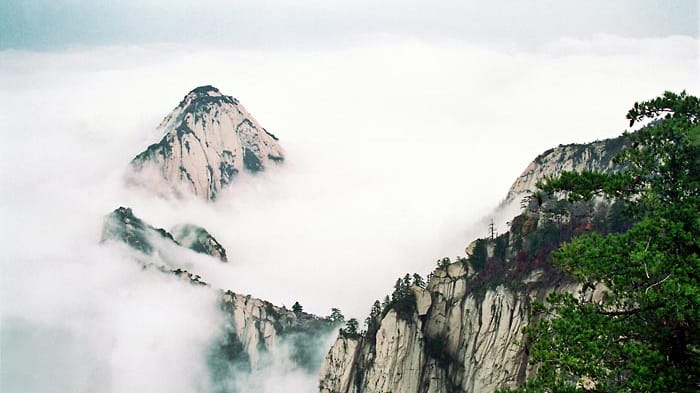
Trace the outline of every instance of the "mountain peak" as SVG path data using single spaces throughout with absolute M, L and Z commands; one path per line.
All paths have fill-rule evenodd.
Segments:
M 200 86 L 193 89 L 186 95 L 183 101 L 192 100 L 204 97 L 211 96 L 216 97 L 223 96 L 219 89 L 210 85 L 203 85 L 205 86 Z
M 262 171 L 269 166 L 283 161 L 284 155 L 276 137 L 265 130 L 233 97 L 224 95 L 216 88 L 210 85 L 198 87 L 189 92 L 172 112 L 165 117 L 158 128 L 164 135 L 160 142 L 151 145 L 132 160 L 132 166 L 139 174 L 147 166 L 156 169 L 160 174 L 160 179 L 143 179 L 135 178 L 134 180 L 161 194 L 166 194 L 173 190 L 177 196 L 184 189 L 188 189 L 197 196 L 209 200 L 214 200 L 221 189 L 231 183 L 235 175 L 243 170 L 254 173 Z
M 219 89 L 211 85 L 204 85 L 195 88 L 185 95 L 177 107 L 186 112 L 192 104 L 205 104 L 209 102 L 222 101 L 236 105 L 239 102 L 234 97 L 223 95 Z
M 220 95 L 221 94 L 219 89 L 211 85 L 204 85 L 195 88 L 188 93 L 188 95 L 195 94 L 210 94 L 215 93 Z

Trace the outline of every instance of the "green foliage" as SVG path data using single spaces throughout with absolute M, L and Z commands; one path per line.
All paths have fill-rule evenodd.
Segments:
M 101 237 L 102 242 L 110 240 L 126 243 L 131 248 L 149 255 L 155 251 L 154 246 L 149 240 L 159 236 L 166 240 L 171 242 L 176 245 L 180 245 L 169 232 L 161 228 L 156 228 L 148 224 L 139 218 L 135 216 L 131 208 L 119 207 L 105 217 Z
M 370 337 L 374 337 L 379 328 L 381 323 L 382 311 L 382 307 L 379 301 L 380 300 L 376 300 L 373 305 L 368 316 L 365 321 L 367 328 L 366 332 L 366 336 Z
M 528 239 L 527 255 L 530 260 L 533 260 L 549 252 L 560 244 L 562 232 L 559 226 L 550 221 L 545 221 L 543 224 L 538 226 L 536 230 L 532 232 Z
M 388 295 L 385 295 L 385 296 L 382 301 L 381 306 L 383 311 L 388 309 L 390 306 L 391 301 Z
M 609 208 L 605 221 L 607 232 L 620 233 L 630 229 L 634 222 L 628 209 L 625 202 L 616 199 Z
M 359 322 L 354 318 L 350 318 L 346 323 L 345 328 L 339 329 L 339 334 L 344 337 L 353 338 L 358 338 L 362 336 L 358 330 Z
M 667 92 L 661 97 L 634 105 L 627 116 L 631 124 L 649 121 L 648 125 L 636 132 L 626 134 L 632 143 L 615 158 L 626 169 L 614 174 L 593 173 L 562 173 L 560 177 L 548 179 L 540 185 L 547 192 L 567 192 L 570 201 L 589 199 L 596 194 L 611 197 L 625 204 L 612 214 L 632 214 L 635 222 L 626 232 L 603 234 L 591 233 L 576 238 L 555 253 L 555 263 L 582 281 L 586 290 L 604 284 L 605 292 L 601 299 L 593 299 L 587 291 L 580 296 L 556 292 L 550 295 L 545 306 L 537 309 L 540 319 L 525 330 L 530 341 L 530 360 L 538 366 L 537 376 L 518 391 L 525 392 L 569 392 L 583 385 L 600 392 L 697 392 L 700 378 L 700 179 L 698 175 L 700 103 L 697 97 Z M 615 230 L 624 229 L 625 223 L 615 222 Z
M 252 150 L 245 148 L 243 156 L 243 163 L 245 168 L 252 172 L 258 172 L 264 169 L 262 163 Z
M 280 321 L 282 320 L 282 315 L 275 307 L 272 303 L 265 301 L 264 300 L 264 304 L 266 315 L 274 321 L 273 326 L 275 330 L 278 334 L 282 333 L 284 329 Z
M 296 314 L 299 314 L 303 312 L 303 308 L 298 301 L 295 301 L 295 302 L 292 307 L 292 311 Z
M 345 321 L 345 318 L 340 309 L 336 308 L 331 308 L 331 313 L 328 318 L 331 322 L 337 323 L 341 323 Z
M 414 273 L 413 276 L 413 285 L 421 288 L 425 288 L 426 287 L 426 283 L 425 281 L 420 274 L 416 273 Z
M 477 239 L 473 250 L 469 258 L 469 262 L 474 270 L 478 272 L 482 270 L 486 265 L 488 257 L 487 243 L 488 243 L 486 239 Z
M 442 258 L 437 260 L 437 267 L 441 269 L 446 269 L 451 263 L 451 261 L 449 257 L 444 257 Z
M 429 337 L 425 336 L 423 342 L 424 340 L 424 350 L 426 355 L 430 358 L 435 360 L 438 365 L 442 368 L 447 368 L 452 361 L 450 354 L 446 350 L 447 346 L 445 338 L 441 336 L 434 338 Z
M 232 325 L 227 328 L 222 336 L 210 346 L 207 356 L 207 368 L 209 372 L 209 377 L 215 386 L 219 381 L 225 380 L 230 374 L 232 370 L 250 371 L 250 361 L 248 353 L 246 352 L 243 344 L 238 337 Z
M 398 318 L 412 324 L 414 314 L 416 311 L 416 299 L 413 287 L 426 288 L 426 282 L 420 274 L 414 273 L 413 275 L 406 273 L 403 278 L 398 278 L 395 284 L 391 297 L 386 296 L 382 302 L 378 300 L 375 301 L 368 317 L 365 321 L 367 328 L 366 335 L 372 338 L 378 329 L 382 319 L 392 308 L 396 313 Z M 443 259 L 449 260 L 449 258 L 443 258 Z
M 494 257 L 500 260 L 505 261 L 507 256 L 508 242 L 509 237 L 507 233 L 498 237 L 494 241 L 495 245 L 494 246 Z
M 397 279 L 391 298 L 391 306 L 396 312 L 398 318 L 406 321 L 411 322 L 416 309 L 416 301 L 415 294 L 411 288 L 411 278 L 409 274 L 406 274 L 403 279 Z

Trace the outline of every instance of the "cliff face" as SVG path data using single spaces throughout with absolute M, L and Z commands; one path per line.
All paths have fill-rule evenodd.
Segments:
M 581 296 L 600 296 L 600 287 L 596 293 L 580 293 L 580 286 L 551 264 L 551 251 L 572 236 L 591 230 L 608 231 L 607 222 L 612 210 L 604 203 L 557 204 L 547 200 L 537 211 L 524 212 L 513 219 L 509 231 L 493 239 L 478 239 L 467 248 L 470 255 L 451 264 L 446 258 L 430 276 L 426 288 L 411 286 L 413 306 L 408 316 L 399 317 L 397 301 L 387 303 L 378 319 L 379 329 L 360 335 L 341 335 L 327 355 L 320 373 L 319 390 L 324 393 L 375 393 L 492 392 L 501 387 L 518 386 L 533 374 L 522 329 L 528 325 L 530 306 L 534 300 L 543 300 L 553 290 L 571 291 Z M 626 143 L 621 137 L 585 145 L 567 145 L 550 150 L 539 156 L 513 184 L 506 200 L 511 202 L 533 190 L 538 179 L 566 170 L 590 170 L 608 171 L 619 170 L 611 159 Z
M 531 300 L 542 299 L 555 288 L 575 291 L 575 286 L 560 277 L 549 276 L 540 271 L 533 271 L 529 279 L 522 282 L 532 289 L 524 291 L 501 285 L 483 290 L 472 287 L 473 281 L 460 261 L 442 269 L 436 270 L 426 290 L 431 299 L 429 310 L 421 315 L 417 311 L 410 321 L 399 318 L 394 310 L 389 310 L 383 318 L 375 337 L 340 337 L 329 352 L 320 373 L 320 391 L 325 393 L 368 392 L 491 392 L 500 387 L 516 386 L 524 381 L 532 371 L 528 365 L 522 330 L 529 322 L 528 312 Z
M 134 259 L 146 269 L 152 269 L 173 275 L 189 284 L 205 286 L 218 293 L 220 306 L 226 322 L 221 328 L 220 337 L 210 350 L 208 363 L 213 390 L 217 392 L 236 392 L 242 390 L 235 382 L 243 375 L 247 375 L 256 370 L 270 366 L 270 353 L 282 352 L 284 366 L 275 366 L 310 374 L 316 373 L 323 359 L 324 341 L 337 326 L 333 321 L 302 312 L 295 312 L 260 299 L 235 293 L 228 290 L 213 288 L 201 277 L 189 271 L 169 265 L 166 247 L 177 250 L 184 247 L 225 261 L 226 251 L 205 229 L 189 224 L 176 226 L 172 232 L 154 227 L 137 217 L 130 208 L 120 207 L 105 217 L 101 241 L 121 242 L 135 250 Z
M 627 137 L 622 136 L 615 138 L 607 139 L 586 144 L 575 144 L 561 145 L 546 151 L 535 158 L 515 181 L 509 190 L 503 204 L 509 203 L 527 194 L 536 190 L 536 182 L 545 177 L 565 171 L 575 171 L 592 170 L 606 172 L 619 170 L 621 168 L 613 162 L 613 158 L 628 142 Z
M 209 366 L 214 392 L 235 392 L 241 389 L 237 384 L 237 380 L 256 371 L 272 365 L 284 372 L 295 370 L 309 375 L 315 373 L 319 368 L 323 359 L 322 349 L 325 340 L 336 327 L 335 323 L 327 319 L 301 312 L 295 313 L 285 308 L 281 308 L 259 299 L 226 291 L 221 294 L 221 308 L 227 316 L 227 324 L 223 328 L 223 333 L 219 341 L 213 347 L 210 353 Z M 281 352 L 283 360 L 275 364 L 272 354 Z
M 160 142 L 152 145 L 133 159 L 131 164 L 136 173 L 132 181 L 162 194 L 173 192 L 177 195 L 186 190 L 203 199 L 214 200 L 221 189 L 231 183 L 235 175 L 241 171 L 258 172 L 275 163 L 283 162 L 284 154 L 275 136 L 267 132 L 246 110 L 236 99 L 222 94 L 219 90 L 211 86 L 201 86 L 188 93 L 176 108 L 163 120 L 158 128 L 164 135 Z

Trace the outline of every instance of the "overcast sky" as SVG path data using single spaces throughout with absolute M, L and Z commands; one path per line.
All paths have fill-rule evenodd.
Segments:
M 582 38 L 599 33 L 641 38 L 674 35 L 698 36 L 698 0 L 605 0 L 583 1 L 540 0 L 532 1 L 507 0 L 498 2 L 445 0 L 440 1 L 412 0 L 373 1 L 369 0 L 217 0 L 201 1 L 167 0 L 3 0 L 0 4 L 0 48 L 54 50 L 68 47 L 119 44 L 186 43 L 228 46 L 232 48 L 263 48 L 336 45 L 361 39 L 364 35 L 391 34 L 412 37 L 512 43 L 534 45 L 562 36 Z

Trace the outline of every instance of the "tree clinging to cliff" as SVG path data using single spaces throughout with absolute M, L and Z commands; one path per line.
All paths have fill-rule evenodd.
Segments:
M 666 92 L 663 96 L 634 105 L 627 115 L 631 125 L 642 123 L 644 127 L 628 135 L 632 143 L 616 158 L 625 169 L 617 173 L 584 172 L 580 173 L 565 172 L 540 183 L 539 187 L 546 192 L 563 192 L 572 200 L 587 200 L 597 195 L 625 202 L 636 222 L 627 232 L 602 235 L 592 233 L 579 237 L 564 245 L 555 255 L 556 263 L 581 281 L 584 289 L 602 286 L 605 294 L 596 302 L 589 297 L 556 292 L 534 310 L 542 314 L 540 320 L 528 329 L 531 359 L 538 367 L 536 377 L 518 390 L 522 392 L 566 392 L 580 389 L 605 392 L 692 392 L 700 388 L 700 100 L 685 93 Z

